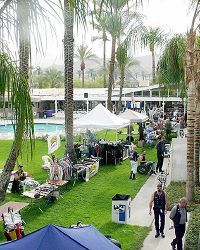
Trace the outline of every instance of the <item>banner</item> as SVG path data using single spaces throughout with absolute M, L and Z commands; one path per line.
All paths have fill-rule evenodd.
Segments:
M 52 134 L 54 135 L 49 135 L 47 139 L 48 145 L 48 154 L 50 154 L 57 150 L 60 146 L 60 138 L 59 134 Z

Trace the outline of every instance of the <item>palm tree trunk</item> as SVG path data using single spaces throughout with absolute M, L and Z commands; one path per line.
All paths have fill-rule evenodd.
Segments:
M 64 102 L 65 114 L 65 138 L 66 136 L 65 145 L 65 153 L 66 157 L 69 154 L 70 159 L 75 160 L 75 155 L 73 139 L 73 85 L 73 69 L 74 47 L 73 25 L 73 8 L 69 1 L 70 0 L 65 0 L 64 3 L 64 55 L 65 81 L 64 79 L 65 91 L 65 98 Z
M 195 185 L 198 186 L 199 184 L 199 158 L 200 140 L 200 101 L 197 97 L 196 99 L 196 113 L 195 117 L 194 134 L 194 173 Z
M 194 130 L 194 153 L 194 175 L 195 185 L 198 186 L 199 184 L 199 159 L 200 141 L 200 50 L 196 48 L 195 52 L 196 54 L 195 59 L 194 57 L 194 62 L 195 68 L 194 66 L 195 71 L 195 75 L 196 93 L 196 112 Z
M 108 90 L 108 97 L 107 102 L 108 106 L 108 110 L 112 111 L 112 103 L 111 99 L 112 95 L 112 88 L 114 84 L 114 72 L 115 58 L 116 50 L 115 52 L 116 44 L 116 37 L 112 37 L 112 41 L 111 56 L 109 71 L 109 75 Z
M 155 53 L 154 48 L 151 49 L 152 57 L 152 84 L 155 84 L 156 82 L 156 72 L 155 67 L 156 69 L 155 64 Z
M 81 70 L 82 76 L 82 88 L 84 88 L 84 84 L 85 80 L 84 77 L 85 77 L 84 73 L 84 69 Z
M 104 76 L 104 88 L 108 87 L 107 86 L 106 81 L 106 43 L 107 39 L 104 39 L 103 42 L 103 62 Z M 103 34 L 103 37 L 105 37 L 107 36 Z
M 194 134 L 195 114 L 195 100 L 195 83 L 192 79 L 192 81 L 190 81 L 188 89 L 188 101 L 187 120 L 187 173 L 186 190 L 186 194 L 189 201 L 192 201 L 194 198 Z
M 120 87 L 119 98 L 118 107 L 117 114 L 119 114 L 121 110 L 122 104 L 122 95 L 124 83 L 125 75 L 124 69 L 121 69 L 120 78 Z
M 17 3 L 17 16 L 19 31 L 19 54 L 20 64 L 20 68 L 22 71 L 23 75 L 27 80 L 29 77 L 29 67 L 30 49 L 31 45 L 30 44 L 30 31 L 29 20 L 30 12 L 29 7 L 30 9 L 29 2 L 30 1 L 24 0 L 18 0 Z
M 14 141 L 8 158 L 4 167 L 2 174 L 0 178 L 0 201 L 4 201 L 5 200 L 6 190 L 7 190 L 11 175 L 11 174 L 14 169 L 16 162 L 17 159 L 19 155 L 19 147 L 16 147 L 15 141 Z
M 195 200 L 194 199 L 195 192 L 194 185 L 195 187 L 194 178 L 194 135 L 195 113 L 195 91 L 196 93 L 195 84 L 195 68 L 194 64 L 195 58 L 194 48 L 196 36 L 195 31 L 194 33 L 191 29 L 190 31 L 187 35 L 187 46 L 185 60 L 185 80 L 187 84 L 188 82 L 188 95 L 187 116 L 187 171 L 186 190 L 186 194 L 189 201 Z

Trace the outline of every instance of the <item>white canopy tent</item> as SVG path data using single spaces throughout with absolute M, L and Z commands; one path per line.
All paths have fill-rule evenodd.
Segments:
M 132 123 L 136 122 L 134 123 L 139 123 L 147 121 L 149 119 L 148 116 L 132 110 L 128 109 L 126 109 L 125 112 L 119 114 L 119 117 L 126 119 L 130 119 L 128 120 Z
M 130 120 L 122 118 L 112 113 L 101 104 L 99 104 L 87 114 L 78 119 L 74 121 L 74 127 L 77 128 L 99 129 L 109 129 L 116 130 L 127 126 L 130 124 Z

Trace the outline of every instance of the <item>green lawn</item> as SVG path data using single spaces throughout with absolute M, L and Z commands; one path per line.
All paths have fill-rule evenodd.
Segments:
M 50 223 L 59 225 L 68 226 L 77 222 L 80 221 L 84 224 L 92 224 L 104 234 L 108 234 L 121 242 L 123 249 L 131 250 L 132 249 L 141 249 L 142 243 L 149 231 L 150 228 L 116 224 L 111 222 L 111 199 L 116 193 L 129 194 L 134 197 L 149 176 L 145 176 L 137 175 L 137 180 L 133 181 L 129 180 L 130 162 L 126 159 L 122 164 L 114 166 L 101 166 L 98 174 L 91 178 L 89 182 L 77 182 L 73 188 L 69 188 L 58 201 L 48 206 L 42 206 L 44 213 L 40 212 L 37 207 L 33 207 L 30 209 L 23 209 L 22 214 L 23 218 L 27 223 L 25 227 L 26 233 L 30 232 Z M 47 172 L 41 169 L 42 162 L 41 157 L 47 154 L 47 143 L 44 141 L 36 140 L 34 155 L 32 160 L 27 160 L 26 153 L 26 149 L 23 150 L 22 160 L 25 170 L 32 173 L 34 178 L 41 183 L 47 179 Z M 2 167 L 8 155 L 12 141 L 1 141 L 0 146 L 0 168 Z M 14 200 L 17 201 L 26 201 L 28 200 L 15 194 L 7 194 L 6 201 Z M 156 161 L 155 148 L 146 148 L 147 152 L 147 159 Z M 63 156 L 64 146 L 63 141 L 61 148 L 56 152 L 56 156 L 59 157 Z M 1 229 L 0 234 L 0 240 L 3 241 L 4 239 Z

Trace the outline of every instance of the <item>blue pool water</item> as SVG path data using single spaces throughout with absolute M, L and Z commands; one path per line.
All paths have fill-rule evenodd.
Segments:
M 51 132 L 60 131 L 64 129 L 64 125 L 56 124 L 34 124 L 34 132 L 47 132 L 45 133 Z M 13 133 L 13 126 L 11 125 L 0 125 L 0 133 L 6 133 L 4 132 Z

